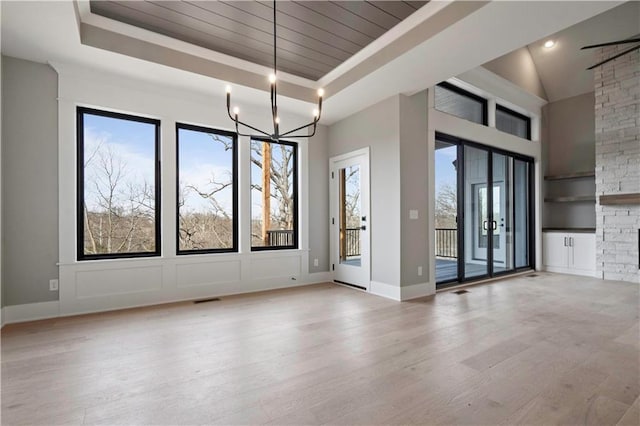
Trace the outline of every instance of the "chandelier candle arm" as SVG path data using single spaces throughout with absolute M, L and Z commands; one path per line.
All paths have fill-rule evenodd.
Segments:
M 226 85 L 226 105 L 229 118 L 235 123 L 236 133 L 241 136 L 251 136 L 253 135 L 240 133 L 239 126 L 243 126 L 270 138 L 272 141 L 277 141 L 282 137 L 286 136 L 298 138 L 309 138 L 315 135 L 318 123 L 321 117 L 324 93 L 324 89 L 318 89 L 318 101 L 317 108 L 313 112 L 313 121 L 289 131 L 280 134 L 280 118 L 278 114 L 277 99 L 277 40 L 276 5 L 276 1 L 274 0 L 273 5 L 273 44 L 274 48 L 273 63 L 273 73 L 269 74 L 271 110 L 273 125 L 273 135 L 266 132 L 239 120 L 239 109 L 235 106 L 233 116 L 231 113 L 231 86 Z M 311 133 L 296 135 L 292 134 L 302 130 L 312 127 Z

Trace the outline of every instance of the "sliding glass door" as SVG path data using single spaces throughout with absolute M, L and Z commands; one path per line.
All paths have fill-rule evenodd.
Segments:
M 489 227 L 489 195 L 488 191 L 489 185 L 489 175 L 488 164 L 489 154 L 487 150 L 465 145 L 463 150 L 464 162 L 464 187 L 460 194 L 464 197 L 462 218 L 464 216 L 464 230 L 462 234 L 464 238 L 463 262 L 462 267 L 464 279 L 484 277 L 488 275 L 489 245 L 489 239 L 491 235 Z
M 436 186 L 437 190 L 436 209 L 436 281 L 439 286 L 490 277 L 532 267 L 531 244 L 533 232 L 532 203 L 532 159 L 444 135 L 436 134 L 436 150 L 450 150 L 456 146 L 455 165 L 463 165 L 455 168 L 457 179 L 456 190 L 452 192 L 458 197 L 455 206 L 455 222 L 447 221 L 454 229 L 439 228 L 438 223 L 444 222 L 439 182 L 443 179 L 438 174 L 444 166 L 437 164 L 442 156 L 436 152 Z M 448 246 L 455 239 L 455 251 Z M 455 232 L 455 238 L 448 234 Z
M 513 215 L 513 203 L 512 172 L 513 158 L 509 156 L 497 153 L 493 153 L 492 169 L 493 185 L 492 216 L 490 225 L 493 235 L 493 254 L 492 258 L 494 275 L 513 270 L 514 261 L 513 254 L 513 227 L 512 223 Z

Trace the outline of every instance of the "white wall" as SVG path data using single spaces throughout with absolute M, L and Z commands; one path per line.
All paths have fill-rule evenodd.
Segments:
M 230 130 L 232 122 L 227 118 L 223 97 L 214 98 L 151 84 L 93 70 L 59 64 L 53 64 L 58 73 L 58 89 L 57 158 L 59 191 L 53 191 L 60 211 L 57 233 L 59 256 L 60 290 L 59 301 L 11 306 L 11 321 L 95 311 L 300 285 L 328 280 L 328 202 L 326 129 L 321 128 L 312 140 L 299 140 L 299 185 L 300 249 L 253 253 L 250 249 L 250 196 L 249 139 L 239 138 L 239 175 L 240 253 L 176 256 L 175 209 L 175 122 L 182 122 Z M 153 117 L 161 120 L 162 200 L 162 256 L 157 258 L 107 260 L 77 262 L 75 258 L 76 236 L 75 200 L 76 138 L 75 118 L 77 105 Z M 241 105 L 243 119 L 269 129 L 268 94 L 262 106 Z M 281 113 L 282 122 L 294 127 L 305 122 L 310 118 Z M 310 275 L 308 259 L 310 252 L 323 262 Z M 317 242 L 311 242 L 309 236 L 311 226 Z M 312 210 L 314 223 L 310 226 L 309 217 Z M 15 159 L 4 156 L 5 164 Z M 30 119 L 38 121 L 35 113 Z

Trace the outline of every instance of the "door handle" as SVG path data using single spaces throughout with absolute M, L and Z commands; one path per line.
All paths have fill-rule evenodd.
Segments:
M 492 230 L 496 230 L 497 228 L 497 223 L 494 219 L 494 221 L 492 221 Z
M 567 237 L 564 237 L 564 246 L 566 247 L 568 246 Z
M 573 247 L 573 237 L 569 237 L 569 247 Z
M 482 226 L 483 230 L 488 230 L 487 225 L 487 221 L 483 221 L 483 225 Z

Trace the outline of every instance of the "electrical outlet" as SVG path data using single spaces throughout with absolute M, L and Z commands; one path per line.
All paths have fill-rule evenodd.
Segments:
M 418 269 L 418 276 L 422 276 L 423 272 L 423 270 L 422 266 L 419 266 Z
M 59 283 L 58 279 L 51 279 L 49 282 L 49 290 L 52 291 L 58 291 L 59 289 Z
M 316 258 L 313 263 L 314 265 L 314 267 L 318 267 L 319 265 L 319 260 Z

